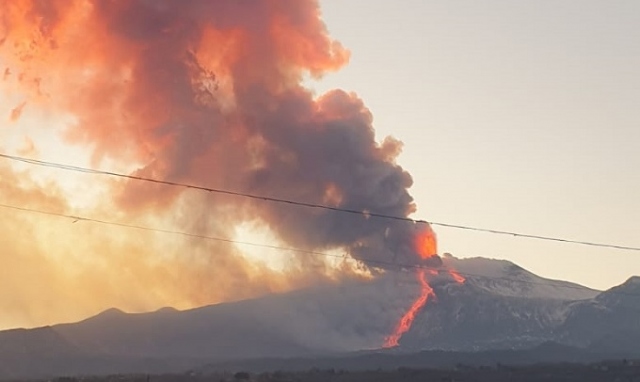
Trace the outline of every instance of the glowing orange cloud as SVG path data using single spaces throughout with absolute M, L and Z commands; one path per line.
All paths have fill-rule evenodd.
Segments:
M 415 245 L 419 254 L 422 259 L 426 259 L 437 256 L 437 242 L 435 233 L 430 228 L 421 234 L 416 237 L 416 241 Z
M 28 153 L 54 153 L 43 159 L 66 163 L 69 149 L 80 149 L 90 167 L 118 168 L 135 175 L 318 204 L 336 205 L 353 210 L 407 216 L 417 209 L 408 191 L 413 179 L 395 160 L 403 147 L 397 139 L 375 137 L 372 114 L 355 94 L 336 89 L 318 97 L 302 85 L 305 75 L 318 76 L 346 65 L 350 53 L 328 35 L 317 0 L 187 1 L 14 0 L 4 2 L 0 8 L 0 58 L 2 74 L 1 95 L 19 93 L 28 106 L 4 111 L 18 131 L 16 142 L 33 142 Z M 353 276 L 348 269 L 337 272 L 313 256 L 298 257 L 292 266 L 278 273 L 246 260 L 236 248 L 193 240 L 182 241 L 132 232 L 100 230 L 83 224 L 57 224 L 46 218 L 11 218 L 3 215 L 0 225 L 14 229 L 1 231 L 0 239 L 20 243 L 0 255 L 1 259 L 12 257 L 8 273 L 22 274 L 32 262 L 19 260 L 31 258 L 54 293 L 47 296 L 51 309 L 32 311 L 22 303 L 11 309 L 25 322 L 40 324 L 71 318 L 66 313 L 81 306 L 73 317 L 113 305 L 140 311 L 167 304 L 184 307 L 239 298 Z M 2 174 L 3 191 L 18 203 L 70 213 L 221 237 L 233 237 L 235 226 L 250 221 L 267 227 L 286 245 L 310 250 L 347 248 L 356 259 L 389 259 L 396 254 L 415 259 L 416 254 L 405 239 L 413 233 L 411 224 L 277 204 L 226 195 L 206 194 L 144 182 L 99 178 L 81 178 L 79 191 L 62 188 L 62 175 L 19 173 L 7 167 Z M 12 301 L 27 301 L 35 294 L 16 279 L 7 278 L 0 289 L 12 291 L 14 297 L 0 294 L 0 311 L 7 312 Z M 88 189 L 99 189 L 101 194 L 83 204 L 82 212 L 73 208 Z M 435 254 L 435 240 L 425 239 L 424 256 Z M 32 233 L 33 240 L 15 239 L 18 231 Z M 21 147 L 1 147 L 17 153 Z M 152 290 L 145 294 L 131 290 Z

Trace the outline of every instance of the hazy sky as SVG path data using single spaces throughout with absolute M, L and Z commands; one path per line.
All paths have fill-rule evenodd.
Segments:
M 352 53 L 349 66 L 313 85 L 319 93 L 336 86 L 358 93 L 372 111 L 378 136 L 392 135 L 406 143 L 399 161 L 414 177 L 412 192 L 420 207 L 416 217 L 433 221 L 640 247 L 640 112 L 640 32 L 640 1 L 449 1 L 323 0 L 323 16 L 332 36 L 342 42 Z M 460 257 L 479 256 L 509 259 L 543 276 L 566 279 L 599 288 L 611 287 L 640 272 L 640 253 L 437 228 L 441 250 Z

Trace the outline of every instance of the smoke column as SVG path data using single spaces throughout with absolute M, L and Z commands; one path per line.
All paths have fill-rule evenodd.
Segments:
M 395 162 L 402 145 L 391 136 L 380 141 L 375 138 L 371 113 L 355 94 L 336 89 L 317 98 L 301 84 L 305 75 L 319 77 L 348 63 L 349 52 L 328 36 L 316 1 L 290 0 L 237 1 L 97 0 L 17 0 L 4 3 L 0 11 L 0 63 L 3 67 L 2 93 L 22 95 L 6 108 L 6 121 L 17 126 L 37 109 L 42 119 L 25 137 L 31 154 L 38 155 L 37 137 L 52 135 L 61 137 L 64 147 L 85 151 L 92 166 L 124 169 L 135 175 L 389 215 L 408 216 L 417 209 L 407 189 L 412 185 L 412 177 Z M 167 221 L 183 230 L 228 235 L 236 225 L 252 221 L 269 228 L 286 245 L 313 250 L 345 249 L 354 259 L 439 264 L 439 257 L 421 258 L 414 245 L 416 238 L 432 235 L 427 225 L 310 209 L 227 196 L 199 195 L 178 189 L 140 182 L 109 180 L 106 192 L 83 209 L 132 221 Z M 298 257 L 300 267 L 278 275 L 240 260 L 235 250 L 194 244 L 188 255 L 176 250 L 158 259 L 164 245 L 121 238 L 116 241 L 95 229 L 85 234 L 101 244 L 86 244 L 86 251 L 105 263 L 105 275 L 115 264 L 112 255 L 118 252 L 118 266 L 131 268 L 141 284 L 150 283 L 161 289 L 155 302 L 175 302 L 175 293 L 186 305 L 254 295 L 256 289 L 279 290 L 307 284 L 326 277 L 328 271 L 321 258 Z M 35 181 L 17 181 L 30 174 L 3 167 L 3 192 L 36 207 L 54 207 L 58 211 L 70 211 L 78 196 L 62 192 L 53 184 L 43 187 Z M 62 298 L 72 285 L 60 286 L 66 276 L 56 259 L 47 258 L 46 273 L 61 290 L 55 296 Z M 207 272 L 229 290 L 241 292 L 204 297 L 194 295 L 208 283 Z M 124 275 L 95 276 L 106 283 L 115 285 Z M 176 282 L 162 290 L 160 273 Z M 65 116 L 63 127 L 42 116 Z M 6 145 L 2 148 L 23 153 L 25 144 Z M 34 244 L 26 242 L 14 251 L 21 254 Z M 198 280 L 188 287 L 183 279 Z M 38 270 L 45 262 L 35 259 Z M 82 271 L 82 260 L 74 262 Z
M 30 86 L 35 100 L 76 115 L 77 123 L 64 132 L 68 142 L 91 147 L 94 165 L 107 158 L 138 163 L 137 175 L 202 184 L 313 203 L 324 203 L 351 209 L 403 216 L 416 210 L 407 189 L 413 180 L 395 161 L 402 144 L 390 137 L 379 143 L 375 140 L 371 114 L 355 95 L 336 90 L 316 99 L 300 84 L 305 72 L 317 76 L 346 64 L 349 53 L 327 36 L 315 1 L 186 1 L 65 1 L 15 1 L 2 7 L 2 56 L 22 86 Z M 385 259 L 412 251 L 402 245 L 415 235 L 409 224 L 340 214 L 238 200 L 233 201 L 265 220 L 287 243 L 314 248 L 349 247 L 355 257 Z M 118 195 L 119 206 L 129 211 L 163 207 L 175 200 L 177 192 L 137 183 L 124 184 Z

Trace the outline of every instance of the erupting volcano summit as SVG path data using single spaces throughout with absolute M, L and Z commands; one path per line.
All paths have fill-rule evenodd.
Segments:
M 417 210 L 409 191 L 413 179 L 396 161 L 403 144 L 392 137 L 376 140 L 371 113 L 355 94 L 336 89 L 317 97 L 302 84 L 306 75 L 317 77 L 346 65 L 350 53 L 328 36 L 316 1 L 180 1 L 18 0 L 4 3 L 0 11 L 0 52 L 2 104 L 12 127 L 2 145 L 3 152 L 82 166 L 114 169 L 133 176 L 228 190 L 234 194 L 204 193 L 132 179 L 92 178 L 89 189 L 87 174 L 54 174 L 46 169 L 20 170 L 2 163 L 2 199 L 23 206 L 27 194 L 30 208 L 129 224 L 141 224 L 208 237 L 233 238 L 242 226 L 260 227 L 284 246 L 310 251 L 345 251 L 359 265 L 330 264 L 318 256 L 287 256 L 281 269 L 274 269 L 245 255 L 229 240 L 186 242 L 151 232 L 97 230 L 80 223 L 72 231 L 56 232 L 29 219 L 12 223 L 12 229 L 56 238 L 46 251 L 29 242 L 15 249 L 18 263 L 36 258 L 38 278 L 61 286 L 45 298 L 55 303 L 59 311 L 23 311 L 14 317 L 36 324 L 73 319 L 112 305 L 135 311 L 169 305 L 184 308 L 308 286 L 317 283 L 363 277 L 358 268 L 376 264 L 376 269 L 433 265 L 436 258 L 435 236 L 428 224 L 375 217 L 371 214 L 407 217 Z M 416 312 L 434 296 L 428 281 L 433 268 L 415 268 L 423 292 L 390 335 L 386 345 L 393 346 L 408 328 Z M 350 214 L 237 196 L 249 194 L 363 212 Z M 30 292 L 21 287 L 15 300 L 31 300 Z M 157 292 L 145 294 L 137 285 Z M 93 291 L 79 297 L 77 290 Z

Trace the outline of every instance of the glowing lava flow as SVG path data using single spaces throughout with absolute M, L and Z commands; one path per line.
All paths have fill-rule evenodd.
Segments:
M 466 281 L 466 279 L 454 270 L 448 270 L 449 275 L 454 279 L 457 283 L 462 284 Z
M 428 282 L 426 276 L 426 271 L 432 274 L 438 271 L 432 270 L 419 269 L 417 273 L 417 278 L 421 285 L 421 294 L 414 302 L 407 312 L 401 318 L 392 334 L 386 338 L 383 347 L 387 348 L 394 347 L 399 345 L 399 338 L 410 329 L 417 314 L 425 305 L 430 297 L 435 298 L 435 294 Z M 415 244 L 418 252 L 423 259 L 427 259 L 432 257 L 437 256 L 437 244 L 434 232 L 429 230 L 416 238 Z
M 400 338 L 410 329 L 418 313 L 426 304 L 430 298 L 435 299 L 436 297 L 434 290 L 429 284 L 426 275 L 427 273 L 436 276 L 440 273 L 434 269 L 419 269 L 417 273 L 417 278 L 421 285 L 421 294 L 414 302 L 407 312 L 401 318 L 392 334 L 385 338 L 384 348 L 398 347 Z M 415 244 L 422 259 L 427 259 L 437 256 L 437 244 L 435 234 L 430 229 L 423 234 L 418 236 Z M 446 272 L 452 277 L 455 282 L 461 284 L 467 280 L 454 270 L 449 269 Z
M 435 293 L 427 281 L 424 270 L 419 270 L 417 275 L 422 287 L 421 294 L 418 298 L 400 320 L 393 334 L 387 337 L 383 346 L 386 348 L 394 347 L 399 345 L 399 340 L 402 336 L 405 333 L 410 329 L 417 314 L 424 306 L 430 297 L 435 298 Z

